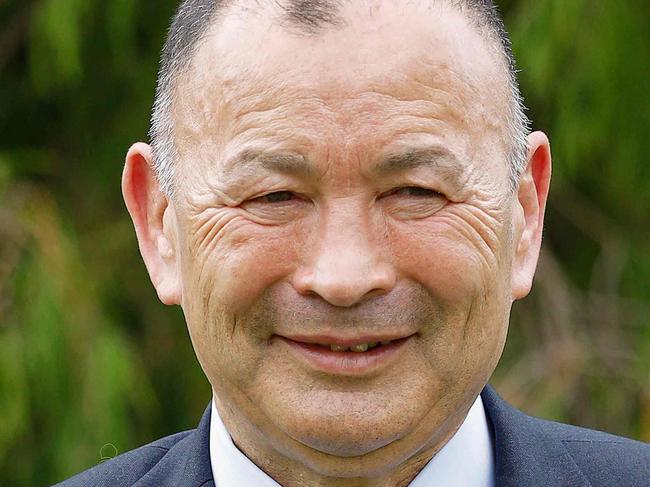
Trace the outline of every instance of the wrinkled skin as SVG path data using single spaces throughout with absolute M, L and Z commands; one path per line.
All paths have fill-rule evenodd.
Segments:
M 509 149 L 504 108 L 508 102 L 505 68 L 490 42 L 458 12 L 442 5 L 434 8 L 374 1 L 372 9 L 342 9 L 344 24 L 309 37 L 279 26 L 277 11 L 247 12 L 236 6 L 213 26 L 179 85 L 174 113 L 177 152 L 176 194 L 172 200 L 161 193 L 152 171 L 149 146 L 135 143 L 127 155 L 122 189 L 137 231 L 141 252 L 161 301 L 182 306 L 198 359 L 213 387 L 219 411 L 238 448 L 283 485 L 405 485 L 457 429 L 497 364 L 504 344 L 512 301 L 528 294 L 537 261 L 550 171 L 548 139 L 541 132 L 529 135 L 528 165 L 516 189 L 509 184 L 506 154 Z M 321 373 L 295 360 L 277 336 L 303 332 L 357 334 L 380 332 L 412 334 L 400 358 L 388 367 L 358 377 Z M 428 163 L 380 171 L 382 161 L 389 157 L 424 152 Z M 275 164 L 262 164 L 260 155 L 275 154 Z

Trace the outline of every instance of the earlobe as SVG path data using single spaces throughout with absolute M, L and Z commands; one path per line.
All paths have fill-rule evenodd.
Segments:
M 513 216 L 514 222 L 514 257 L 512 273 L 512 300 L 520 299 L 526 296 L 530 291 L 540 252 L 545 209 L 550 184 L 551 170 L 551 157 L 549 141 L 545 134 L 541 132 L 534 132 L 528 136 L 528 148 L 527 165 L 525 170 L 520 177 Z
M 152 153 L 149 145 L 142 143 L 135 143 L 129 150 L 127 154 L 122 179 L 122 192 L 128 210 L 134 225 L 140 251 L 153 284 L 161 301 L 166 304 L 180 304 L 180 290 L 177 260 L 173 236 L 175 232 L 175 219 L 167 217 L 173 210 L 166 196 L 161 190 L 154 172 Z

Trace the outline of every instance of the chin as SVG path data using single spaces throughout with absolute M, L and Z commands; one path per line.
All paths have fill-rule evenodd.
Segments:
M 411 394 L 394 394 L 389 396 L 383 391 L 375 391 L 362 393 L 320 390 L 302 398 L 299 407 L 293 406 L 298 400 L 285 403 L 289 398 L 287 394 L 275 399 L 280 402 L 267 399 L 265 406 L 272 408 L 267 413 L 278 421 L 278 426 L 292 439 L 318 452 L 339 457 L 360 457 L 380 449 L 406 436 L 418 425 L 430 409 L 414 399 Z M 293 411 L 288 415 L 277 414 L 278 410 Z
M 308 447 L 319 452 L 338 457 L 342 457 L 351 458 L 366 455 L 383 447 L 391 443 L 401 436 L 401 432 L 383 431 L 374 431 L 365 429 L 361 431 L 357 428 L 336 428 L 325 431 L 310 431 L 304 430 L 292 432 L 295 434 L 294 439 Z
M 285 432 L 298 443 L 290 456 L 315 472 L 326 477 L 359 478 L 377 478 L 387 475 L 426 446 L 425 442 L 419 443 L 420 438 L 406 438 L 412 430 L 405 431 L 398 421 L 388 424 L 377 424 L 366 421 L 357 426 L 342 425 L 337 427 L 310 429 L 307 424 L 300 428 Z M 319 419 L 315 418 L 312 424 L 317 424 Z

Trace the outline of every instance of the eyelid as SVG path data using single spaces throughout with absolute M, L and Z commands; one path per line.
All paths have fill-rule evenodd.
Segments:
M 243 206 L 250 204 L 264 205 L 266 206 L 278 208 L 283 205 L 295 205 L 299 203 L 306 203 L 311 201 L 311 199 L 305 195 L 299 192 L 287 189 L 278 189 L 276 190 L 257 195 L 245 200 L 240 204 Z M 292 197 L 279 201 L 265 201 L 264 198 L 277 193 L 286 193 Z
M 286 193 L 292 195 L 290 196 L 295 197 L 299 196 L 294 192 L 289 190 L 274 190 L 276 191 L 271 191 L 254 197 L 247 200 L 248 202 L 253 201 L 260 200 L 271 195 L 278 194 Z
M 429 187 L 414 185 L 406 185 L 398 187 L 392 189 L 387 192 L 382 194 L 381 196 L 389 196 L 396 193 L 401 190 L 407 189 L 411 189 L 422 190 L 427 191 L 431 193 L 430 197 L 446 197 L 442 192 Z M 420 196 L 424 197 L 425 195 Z

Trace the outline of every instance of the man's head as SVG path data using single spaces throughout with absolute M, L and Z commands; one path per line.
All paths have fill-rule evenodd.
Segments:
M 182 305 L 196 354 L 214 389 L 219 410 L 236 443 L 262 468 L 285 480 L 362 477 L 394 481 L 411 477 L 454 432 L 496 366 L 504 344 L 511 304 L 528 293 L 537 261 L 550 171 L 549 143 L 542 133 L 527 135 L 527 151 L 518 145 L 526 130 L 507 55 L 494 23 L 487 22 L 485 1 L 253 2 L 243 0 L 215 8 L 215 2 L 186 2 L 176 19 L 204 19 L 182 10 L 201 7 L 208 24 L 194 32 L 199 41 L 176 51 L 185 59 L 166 58 L 168 69 L 159 86 L 153 129 L 155 150 L 138 143 L 128 152 L 123 181 L 125 200 L 134 221 L 143 258 L 162 302 Z M 170 40 L 165 51 L 169 57 L 176 41 Z

